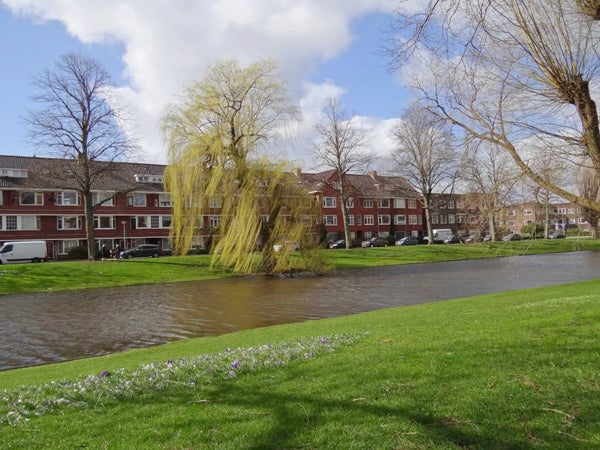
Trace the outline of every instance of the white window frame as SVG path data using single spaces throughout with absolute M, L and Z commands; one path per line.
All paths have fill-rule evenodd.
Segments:
M 416 215 L 409 215 L 408 217 L 409 225 L 417 225 L 418 223 L 418 216 Z
M 109 216 L 97 215 L 99 216 L 94 216 L 94 229 L 116 229 L 116 217 L 114 216 Z M 110 222 L 108 226 L 101 226 L 105 224 L 101 223 L 107 220 Z
M 363 199 L 363 208 L 373 208 L 373 199 Z
M 325 226 L 337 226 L 338 222 L 337 219 L 337 215 L 333 214 L 331 215 L 324 215 L 323 218 L 323 222 Z
M 351 226 L 355 225 L 355 216 L 353 215 L 348 215 L 348 225 Z
M 79 247 L 79 240 L 63 240 L 57 242 L 57 253 L 62 255 L 66 255 L 71 248 L 74 248 Z
M 409 199 L 407 203 L 408 205 L 408 209 L 415 209 L 417 208 L 417 204 L 416 200 L 413 199 Z
M 406 200 L 403 198 L 394 198 L 394 208 L 399 209 L 405 209 L 406 207 Z
M 378 199 L 378 207 L 384 209 L 390 208 L 390 199 L 388 198 L 380 198 L 382 199 Z
M 378 224 L 381 225 L 391 225 L 391 216 L 388 214 L 381 214 L 379 215 L 378 216 Z
M 164 207 L 169 208 L 173 206 L 173 202 L 172 197 L 170 193 L 162 193 L 160 194 L 159 195 L 159 207 Z
M 375 223 L 374 219 L 374 215 L 364 215 L 363 220 L 364 220 L 364 224 L 365 226 L 374 225 Z
M 354 198 L 351 197 L 346 200 L 346 207 L 347 209 L 351 209 L 354 208 Z
M 405 225 L 406 223 L 406 215 L 402 214 L 400 215 L 394 215 L 394 224 L 397 225 Z
M 336 208 L 337 203 L 336 201 L 336 197 L 323 197 L 323 208 Z
M 81 230 L 81 217 L 76 215 L 66 215 L 64 216 L 57 216 L 57 230 Z M 74 226 L 65 226 L 65 224 L 74 224 Z
M 19 198 L 19 204 L 22 206 L 43 206 L 44 204 L 44 199 L 43 192 L 35 191 L 24 191 L 20 193 Z M 33 195 L 33 203 L 24 203 L 23 200 L 23 196 L 29 194 Z
M 60 191 L 56 193 L 56 199 L 55 204 L 59 206 L 80 206 L 81 203 L 79 193 L 76 191 Z M 71 198 L 72 195 L 75 198 Z
M 147 196 L 146 194 L 138 193 L 134 193 L 129 195 L 128 194 L 127 200 L 128 198 L 128 206 L 131 207 L 146 207 L 147 205 Z
M 92 193 L 92 202 L 94 205 L 98 205 L 98 207 L 113 206 L 115 205 L 114 196 L 111 192 L 101 191 L 97 191 Z

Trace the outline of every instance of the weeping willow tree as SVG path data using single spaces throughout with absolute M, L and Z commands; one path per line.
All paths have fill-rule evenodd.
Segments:
M 176 254 L 183 254 L 192 246 L 199 235 L 210 236 L 212 261 L 240 273 L 251 273 L 261 265 L 266 273 L 288 272 L 294 269 L 319 269 L 320 263 L 316 251 L 312 251 L 311 227 L 315 220 L 314 201 L 298 184 L 295 173 L 283 162 L 275 162 L 266 157 L 263 151 L 266 144 L 281 136 L 282 132 L 299 119 L 299 110 L 290 104 L 284 85 L 277 73 L 275 62 L 266 59 L 243 68 L 235 61 L 225 61 L 210 67 L 204 79 L 187 87 L 180 101 L 172 105 L 163 119 L 163 128 L 168 146 L 168 166 L 165 172 L 165 188 L 171 193 L 173 201 L 173 219 L 171 236 Z

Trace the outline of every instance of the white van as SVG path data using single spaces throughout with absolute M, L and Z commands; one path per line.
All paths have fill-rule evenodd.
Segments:
M 434 243 L 443 243 L 444 240 L 449 236 L 453 234 L 451 229 L 434 229 L 433 232 Z M 428 240 L 428 238 L 427 234 L 423 239 L 423 240 L 426 244 Z
M 29 262 L 36 263 L 48 260 L 46 241 L 13 241 L 11 242 L 5 242 L 0 248 L 0 264 L 13 263 L 20 263 Z

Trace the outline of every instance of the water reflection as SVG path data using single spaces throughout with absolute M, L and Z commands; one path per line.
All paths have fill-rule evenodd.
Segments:
M 600 259 L 600 251 L 561 254 L 352 270 L 321 277 L 285 280 L 258 277 L 66 292 L 0 296 L 0 370 L 98 355 L 186 338 L 221 334 L 239 330 L 355 313 L 389 307 L 437 301 L 486 293 L 597 278 Z

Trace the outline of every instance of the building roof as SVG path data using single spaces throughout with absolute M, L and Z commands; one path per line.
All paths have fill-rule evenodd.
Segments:
M 64 189 L 77 189 L 76 179 L 81 172 L 81 167 L 76 159 L 66 159 L 0 155 L 0 188 L 19 189 L 39 189 L 43 190 Z M 122 162 L 113 163 L 97 161 L 91 164 L 94 175 L 93 179 L 92 190 L 101 191 L 137 191 L 160 192 L 164 191 L 162 179 L 166 165 Z
M 347 179 L 355 192 L 355 195 L 359 195 L 366 198 L 383 198 L 398 197 L 419 198 L 419 194 L 415 191 L 405 179 L 395 176 L 382 176 L 373 171 L 366 174 L 348 174 Z M 333 169 L 317 173 L 299 173 L 300 183 L 310 191 L 321 191 L 325 185 L 331 185 L 338 180 L 337 172 Z

